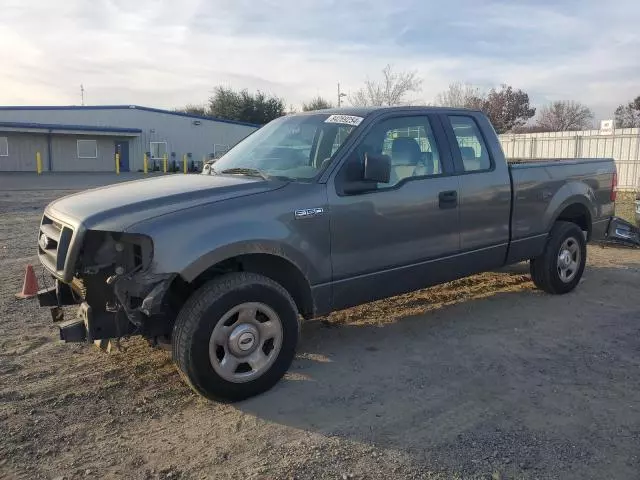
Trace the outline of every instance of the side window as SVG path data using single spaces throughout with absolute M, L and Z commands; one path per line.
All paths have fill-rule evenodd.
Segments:
M 489 170 L 491 167 L 491 163 L 486 146 L 483 140 L 478 127 L 474 119 L 466 116 L 451 116 L 448 117 L 456 137 L 465 171 L 474 171 Z
M 443 174 L 441 161 L 429 120 L 426 116 L 413 116 L 393 118 L 383 121 L 367 134 L 361 145 L 359 153 L 363 157 L 366 152 L 388 155 L 391 160 L 391 171 L 389 183 L 378 184 L 378 188 L 382 189 L 394 186 L 406 178 Z

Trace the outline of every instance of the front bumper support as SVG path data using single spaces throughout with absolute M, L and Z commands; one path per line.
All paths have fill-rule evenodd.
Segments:
M 92 308 L 90 304 L 75 294 L 69 285 L 57 280 L 55 286 L 39 291 L 37 295 L 40 307 L 50 307 L 52 318 L 60 330 L 60 338 L 66 342 L 92 342 L 96 340 L 112 339 L 139 334 L 147 336 L 156 336 L 169 332 L 171 325 L 166 319 L 166 310 L 165 298 L 175 275 L 152 275 L 141 273 L 140 274 L 115 279 L 113 289 L 119 303 L 111 308 Z M 78 315 L 72 319 L 65 320 L 62 306 L 79 305 Z M 131 305 L 133 296 L 138 299 L 136 307 Z M 110 288 L 106 284 L 103 288 Z
M 87 339 L 87 330 L 84 321 L 81 319 L 74 319 L 61 322 L 58 326 L 60 331 L 60 339 L 66 342 L 85 342 Z

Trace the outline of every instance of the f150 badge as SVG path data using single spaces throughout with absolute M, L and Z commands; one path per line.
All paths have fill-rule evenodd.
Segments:
M 300 209 L 295 210 L 294 214 L 296 219 L 302 219 L 314 217 L 320 215 L 324 214 L 324 209 L 321 207 L 314 207 L 316 208 Z

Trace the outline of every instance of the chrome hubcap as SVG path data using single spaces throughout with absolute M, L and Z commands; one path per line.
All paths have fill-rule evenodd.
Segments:
M 253 351 L 257 345 L 257 340 L 259 336 L 258 328 L 251 324 L 240 324 L 230 333 L 228 343 L 229 350 L 236 356 L 241 356 L 246 355 Z
M 557 260 L 557 269 L 559 277 L 565 284 L 573 280 L 577 273 L 581 262 L 581 256 L 580 245 L 574 237 L 569 237 L 561 245 Z
M 219 376 L 228 381 L 236 383 L 246 382 L 257 378 L 270 368 L 278 355 L 282 344 L 283 332 L 282 324 L 279 317 L 275 311 L 267 305 L 256 302 L 248 302 L 236 306 L 227 312 L 215 326 L 209 341 L 209 354 L 211 365 Z

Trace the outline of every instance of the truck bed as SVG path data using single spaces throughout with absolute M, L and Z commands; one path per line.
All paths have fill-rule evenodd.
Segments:
M 574 158 L 570 159 L 508 159 L 512 189 L 512 208 L 511 237 L 515 249 L 519 248 L 517 243 L 526 241 L 543 243 L 553 222 L 562 216 L 563 206 L 578 203 L 584 207 L 585 229 L 591 228 L 591 238 L 596 239 L 604 237 L 608 220 L 614 211 L 614 202 L 611 196 L 612 185 L 614 181 L 615 165 L 613 159 L 599 159 Z

